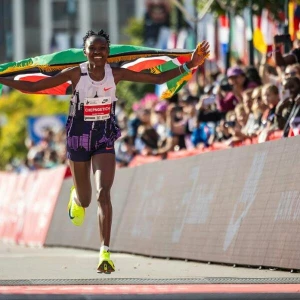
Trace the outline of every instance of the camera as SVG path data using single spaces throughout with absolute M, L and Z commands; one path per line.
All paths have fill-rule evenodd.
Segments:
M 232 127 L 230 128 L 235 127 L 235 123 L 236 125 L 235 121 L 226 121 L 224 125 L 226 127 Z
M 223 91 L 228 92 L 232 91 L 232 87 L 229 83 L 227 78 L 223 78 L 220 83 L 220 89 Z

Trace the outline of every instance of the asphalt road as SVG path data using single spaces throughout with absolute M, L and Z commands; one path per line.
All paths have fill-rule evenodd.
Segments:
M 107 276 L 111 278 L 189 278 L 216 277 L 257 278 L 298 277 L 300 280 L 300 273 L 291 273 L 288 271 L 274 271 L 263 269 L 245 268 L 202 263 L 179 260 L 171 260 L 145 257 L 137 255 L 133 255 L 117 253 L 112 253 L 111 256 L 114 261 L 116 267 L 116 271 L 110 275 L 97 274 L 96 270 L 98 259 L 98 252 L 94 251 L 66 248 L 31 248 L 22 246 L 0 243 L 0 280 L 37 279 L 91 279 Z
M 271 300 L 284 299 L 300 299 L 300 273 L 293 273 L 286 271 L 227 266 L 187 261 L 152 258 L 136 255 L 117 253 L 111 253 L 116 266 L 116 272 L 110 275 L 98 274 L 96 270 L 98 259 L 98 252 L 94 251 L 66 248 L 31 248 L 18 245 L 12 245 L 0 243 L 0 300 L 24 300 L 28 299 L 41 300 L 57 300 L 76 299 L 80 300 L 117 299 L 173 299 L 219 299 Z

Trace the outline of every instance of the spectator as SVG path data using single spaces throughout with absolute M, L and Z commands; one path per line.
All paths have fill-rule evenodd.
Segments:
M 201 97 L 196 105 L 197 113 L 197 120 L 199 123 L 202 122 L 212 122 L 217 124 L 220 120 L 225 118 L 225 113 L 219 111 L 216 107 L 216 95 L 212 94 L 211 95 L 207 94 L 206 94 Z
M 231 92 L 228 87 L 226 88 L 227 92 L 225 95 L 221 93 L 222 90 L 220 86 L 217 96 L 218 109 L 222 112 L 226 112 L 234 109 L 237 104 L 242 102 L 242 92 L 247 89 L 257 87 L 258 85 L 257 83 L 248 79 L 245 73 L 239 66 L 235 66 L 228 69 L 227 74 L 229 84 L 232 88 Z
M 251 113 L 251 109 L 253 104 L 253 100 L 252 95 L 253 90 L 254 89 L 250 88 L 242 92 L 242 99 L 245 110 L 245 112 L 249 115 Z
M 170 134 L 169 133 L 170 131 L 167 124 L 167 111 L 168 105 L 167 101 L 161 101 L 156 104 L 154 108 L 155 115 L 156 119 L 154 125 L 154 127 L 159 136 L 159 140 L 158 144 L 159 148 L 165 146 L 167 142 L 167 140 Z
M 257 87 L 259 84 L 256 82 L 249 79 L 244 71 L 239 67 L 235 66 L 228 69 L 227 74 L 228 80 L 230 85 L 231 83 L 233 90 L 234 97 L 235 96 L 241 103 L 242 97 L 242 92 L 247 89 Z
M 276 107 L 275 114 L 276 118 L 276 122 L 278 122 L 278 127 L 280 130 L 284 130 L 284 136 L 287 136 L 289 131 L 289 125 L 288 123 L 295 107 L 295 100 L 298 96 L 300 87 L 299 80 L 300 82 L 299 78 L 295 77 L 292 77 L 285 80 L 284 80 L 283 84 L 284 90 L 288 92 L 289 96 L 281 100 Z
M 52 168 L 56 166 L 58 166 L 58 156 L 56 151 L 50 148 L 49 148 L 44 151 L 43 163 L 43 167 L 46 168 Z
M 270 84 L 280 85 L 280 78 L 279 73 L 276 68 L 281 69 L 277 67 L 275 67 L 269 63 L 269 59 L 270 55 L 271 54 L 267 53 L 264 55 L 263 56 L 259 66 L 259 74 L 262 79 L 262 83 L 265 84 L 272 83 Z
M 275 116 L 276 108 L 280 100 L 279 91 L 278 87 L 275 85 L 271 84 L 267 84 L 263 86 L 262 91 L 262 99 L 267 108 L 263 114 L 260 128 L 258 131 L 258 143 L 265 142 L 270 135 L 270 134 L 279 129 L 276 117 Z
M 257 69 L 253 66 L 250 66 L 245 68 L 245 74 L 249 81 L 255 83 L 259 86 L 263 85 L 262 84 L 262 80 Z
M 295 76 L 299 78 L 300 80 L 300 63 L 295 63 L 297 64 L 288 65 L 285 69 L 285 70 L 284 74 L 285 78 L 293 77 Z
M 262 124 L 265 126 L 267 122 L 268 123 L 268 127 L 272 127 L 274 125 L 275 127 L 275 111 L 278 104 L 280 100 L 278 87 L 276 85 L 268 84 L 263 86 L 262 91 L 262 99 L 265 104 L 268 108 L 266 111 L 266 118 L 264 118 L 265 124 Z M 273 129 L 277 129 L 277 126 L 276 128 Z
M 224 142 L 230 139 L 232 136 L 229 129 L 229 126 L 234 126 L 234 122 L 230 123 L 225 121 L 225 119 L 221 119 L 219 123 L 215 130 L 215 137 L 214 141 L 220 142 Z
M 135 152 L 134 148 L 130 142 L 130 138 L 128 136 L 124 136 L 117 140 L 115 146 L 116 160 L 118 167 L 125 167 L 129 165 L 135 154 Z
M 152 126 L 151 121 L 151 111 L 148 109 L 143 109 L 140 114 L 140 119 L 141 123 L 138 128 L 137 132 L 137 136 L 135 142 L 135 148 L 139 154 L 147 155 L 151 154 L 153 149 L 158 149 L 158 146 L 159 136 L 154 127 Z
M 115 113 L 117 123 L 122 132 L 126 131 L 127 124 L 128 120 L 125 110 L 125 108 L 126 102 L 121 100 L 117 101 Z
M 283 136 L 286 137 L 292 135 L 299 135 L 300 121 L 300 79 L 297 77 L 292 77 L 287 79 L 284 86 L 290 93 L 290 100 L 292 103 L 292 108 L 290 113 L 287 119 L 284 127 L 283 130 L 284 131 Z
M 215 93 L 216 91 L 216 99 L 217 109 L 221 112 L 225 114 L 229 111 L 234 109 L 234 108 L 239 102 L 232 92 L 232 87 L 229 83 L 227 78 L 222 78 L 224 79 L 221 79 L 220 83 L 216 88 Z
M 217 133 L 218 139 L 218 141 L 222 141 L 225 142 L 226 145 L 230 145 L 232 144 L 233 136 L 235 133 L 235 128 L 237 123 L 236 120 L 236 114 L 234 110 L 230 110 L 232 111 L 227 112 L 225 117 L 225 121 L 221 120 L 219 125 L 216 130 L 216 135 Z M 221 138 L 220 140 L 219 138 L 220 136 Z
M 193 131 L 197 126 L 197 117 L 196 104 L 198 101 L 198 97 L 192 96 L 190 95 L 184 99 L 182 106 L 183 108 L 184 119 L 186 124 L 185 138 L 185 142 L 186 146 L 187 149 L 194 148 L 194 146 L 191 141 L 191 135 Z
M 245 127 L 247 123 L 249 115 L 247 114 L 244 106 L 243 103 L 239 103 L 235 108 L 234 110 L 236 117 L 236 121 L 230 126 L 229 127 L 229 132 L 232 136 L 230 143 L 231 146 L 234 146 L 236 142 L 239 142 L 243 141 L 249 137 L 245 131 Z
M 248 113 L 248 118 L 247 123 L 242 130 L 244 134 L 251 138 L 256 136 L 261 125 L 262 117 L 263 114 L 266 109 L 267 108 L 265 104 L 263 103 L 261 94 L 262 88 L 259 86 L 254 89 L 251 93 L 251 100 L 250 104 L 251 106 L 249 109 L 249 104 L 248 102 L 248 106 L 243 105 L 245 106 L 245 112 Z
M 275 54 L 275 62 L 277 66 L 284 67 L 291 64 L 300 63 L 300 40 L 296 39 L 295 40 L 293 44 L 293 49 L 287 54 L 282 56 L 282 52 L 281 48 L 284 43 L 288 43 L 291 42 L 287 40 L 285 42 L 279 40 L 280 37 L 284 37 L 283 35 L 281 36 L 276 35 L 274 36 Z M 286 40 L 288 37 L 289 36 L 286 36 Z
M 214 139 L 214 126 L 211 124 L 205 122 L 201 122 L 197 124 L 197 125 L 193 130 L 191 134 L 191 142 L 193 143 L 194 147 L 201 148 L 210 146 L 213 143 Z
M 267 106 L 262 99 L 262 90 L 263 86 L 255 87 L 252 93 L 253 104 L 252 105 L 252 112 L 253 110 L 253 106 L 254 104 L 256 109 L 256 107 L 263 113 L 267 108 Z
M 169 105 L 168 112 L 168 122 L 171 134 L 173 141 L 174 148 L 176 151 L 187 148 L 186 146 L 185 137 L 186 131 L 187 121 L 184 117 L 184 114 L 182 105 L 176 104 L 172 104 L 174 105 Z
M 151 153 L 153 155 L 160 155 L 163 157 L 161 158 L 166 158 L 167 153 L 172 150 L 173 150 L 176 140 L 174 142 L 174 140 L 169 127 L 168 124 L 169 104 L 165 101 L 160 101 L 162 102 L 158 102 L 154 108 L 156 119 L 154 126 L 159 136 L 158 147 L 158 149 L 153 149 Z
M 138 128 L 141 124 L 140 116 L 141 114 L 142 109 L 141 108 L 137 108 L 137 110 L 132 113 L 129 118 L 127 124 L 127 134 L 129 139 L 129 143 L 133 146 L 134 146 L 135 142 L 137 136 Z

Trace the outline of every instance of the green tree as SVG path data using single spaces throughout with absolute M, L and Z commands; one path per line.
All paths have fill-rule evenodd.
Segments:
M 141 19 L 134 18 L 130 18 L 128 24 L 128 26 L 124 29 L 124 33 L 130 38 L 130 44 L 139 46 L 143 44 L 143 31 L 144 21 Z
M 12 158 L 25 159 L 27 152 L 27 150 L 24 142 L 27 135 L 27 117 L 30 116 L 51 115 L 58 114 L 67 114 L 68 111 L 69 101 L 63 101 L 56 98 L 44 95 L 35 95 L 23 94 L 17 91 L 14 91 L 7 95 L 2 95 L 0 99 L 0 110 L 2 117 L 7 122 L 1 125 L 0 126 L 0 169 L 3 169 L 9 163 Z
M 144 97 L 146 93 L 154 93 L 154 86 L 149 84 L 138 83 L 130 82 L 120 82 L 117 87 L 117 97 L 122 100 L 126 101 L 126 110 L 128 114 L 132 111 L 132 105 L 139 100 Z M 143 31 L 144 21 L 136 18 L 131 18 L 129 21 L 128 26 L 124 29 L 124 33 L 128 35 L 130 39 L 129 43 L 133 45 L 142 46 L 143 44 Z

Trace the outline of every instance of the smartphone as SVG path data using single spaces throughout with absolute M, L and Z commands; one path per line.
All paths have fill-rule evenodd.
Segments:
M 215 103 L 215 96 L 210 96 L 208 97 L 203 99 L 203 104 L 206 105 L 210 105 L 214 103 Z
M 227 92 L 233 91 L 232 90 L 232 86 L 229 84 L 221 84 L 220 87 L 221 90 Z
M 281 44 L 279 43 L 286 44 L 290 44 L 292 43 L 290 34 L 283 34 L 281 35 L 276 35 L 274 36 L 274 40 L 275 44 Z

